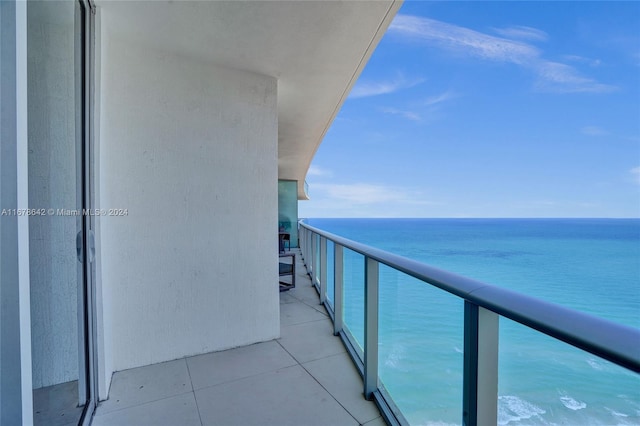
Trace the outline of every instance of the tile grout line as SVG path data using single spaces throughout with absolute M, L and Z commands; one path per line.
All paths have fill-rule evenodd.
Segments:
M 362 423 L 324 386 L 322 384 L 305 366 L 305 365 L 296 359 L 278 340 L 276 340 L 285 351 L 296 360 L 301 367 L 312 377 L 314 381 L 332 397 L 334 401 L 344 409 L 355 421 L 359 425 L 363 425 L 374 420 L 379 417 L 381 418 L 382 416 L 377 406 L 376 409 L 380 415 L 378 417 L 371 419 L 366 422 Z M 318 298 L 318 305 L 323 307 L 325 312 L 320 311 L 308 303 L 292 294 L 291 297 L 297 300 L 301 303 L 311 308 L 325 316 L 333 324 L 325 306 L 319 303 L 319 295 Z M 344 352 L 329 355 L 315 359 L 306 361 L 305 363 L 313 362 L 335 356 L 343 356 L 346 352 L 348 357 L 347 349 L 340 338 L 340 342 L 344 349 Z M 313 320 L 291 325 L 305 324 L 312 322 L 323 321 L 324 319 Z M 313 288 L 317 292 L 314 285 L 310 283 L 309 287 Z
M 275 339 L 276 343 L 295 361 L 297 365 L 301 365 L 300 361 L 292 354 L 280 343 L 279 339 Z
M 325 306 L 320 303 L 319 302 L 319 297 L 317 294 L 317 290 L 315 290 L 315 288 L 311 283 L 307 286 L 313 288 L 316 292 L 316 297 L 318 297 L 318 303 L 315 304 L 315 306 L 305 302 L 303 299 L 296 297 L 296 295 L 292 294 L 290 294 L 292 298 L 296 299 L 296 300 L 305 305 L 312 308 L 322 314 L 328 317 L 329 316 L 326 312 L 326 307 L 324 312 L 315 308 L 318 306 Z
M 323 319 L 316 319 L 304 320 L 304 321 L 287 324 L 281 324 L 281 327 L 289 327 L 294 326 L 311 323 L 312 322 L 316 322 L 325 320 L 325 318 L 321 318 Z
M 258 344 L 262 344 L 274 342 L 280 346 L 292 359 L 294 362 L 294 364 L 284 366 L 265 371 L 259 372 L 245 376 L 223 381 L 210 385 L 197 388 L 193 387 L 194 391 L 200 391 L 223 385 L 225 385 L 240 381 L 247 379 L 256 377 L 288 368 L 293 367 L 300 364 L 298 360 L 281 346 L 277 339 L 273 340 L 264 342 L 256 343 Z M 233 350 L 238 348 L 228 349 Z
M 339 355 L 346 354 L 348 355 L 348 352 L 341 340 L 341 344 L 344 349 L 342 352 L 339 352 L 322 356 L 318 358 L 311 359 L 304 361 L 300 361 L 296 358 L 280 343 L 279 339 L 277 339 L 278 344 L 300 365 L 304 364 L 302 363 L 307 363 L 320 360 Z M 303 324 L 308 324 L 309 322 L 305 323 L 300 323 Z M 336 337 L 338 336 L 334 336 L 332 337 Z
M 243 377 L 236 379 L 218 383 L 208 386 L 197 389 L 198 391 L 202 391 L 221 386 L 223 386 L 242 381 L 262 376 L 283 370 L 295 367 L 301 365 L 295 359 L 296 364 L 289 365 L 274 369 Z
M 278 341 L 276 340 L 283 350 L 288 353 L 307 374 L 326 392 L 330 395 L 333 400 L 341 407 L 355 420 L 358 425 L 362 425 L 347 408 L 337 400 L 335 396 L 324 386 L 318 380 L 310 371 L 305 368 L 306 367 Z M 335 356 L 343 354 L 341 353 L 339 354 L 328 355 L 330 356 Z M 318 361 L 316 360 L 311 360 L 306 362 Z M 328 357 L 318 358 L 323 359 Z
M 314 381 L 331 396 L 333 400 L 347 412 L 355 421 L 358 425 L 362 425 L 362 424 L 330 391 L 302 364 L 299 364 L 309 376 L 311 376 Z M 321 359 L 328 358 L 326 357 L 320 358 Z M 316 359 L 312 361 L 317 361 Z M 311 360 L 307 362 L 312 362 Z M 339 354 L 335 354 L 334 356 Z
M 379 415 L 378 416 L 366 421 L 367 422 L 362 423 L 344 406 L 336 399 L 336 400 L 356 421 L 361 426 L 374 420 L 378 418 L 382 418 L 382 414 L 379 409 L 375 402 L 364 399 L 364 393 L 360 394 L 364 400 L 372 403 L 375 407 Z M 347 357 L 348 355 L 347 351 L 336 354 L 330 355 L 312 360 L 307 361 L 302 364 L 300 364 L 302 368 L 310 374 L 314 379 L 314 380 L 319 381 L 315 377 L 305 366 L 305 364 L 320 361 L 332 357 L 344 356 L 346 353 Z M 333 395 L 329 390 L 325 388 L 329 394 Z M 352 363 L 353 361 L 349 359 L 348 361 Z M 323 385 L 319 382 L 318 382 L 321 386 Z M 363 386 L 363 384 L 360 385 Z
M 137 407 L 141 407 L 150 404 L 169 399 L 188 394 L 189 393 L 193 393 L 193 389 L 192 391 L 187 391 L 160 398 L 152 400 L 137 404 L 132 405 L 111 410 L 94 415 L 94 417 L 100 417 L 125 410 L 130 409 Z
M 190 393 L 194 393 L 193 387 L 186 357 L 178 358 L 167 362 L 173 362 L 181 360 L 184 360 L 187 371 L 189 376 L 189 380 L 191 385 L 191 391 L 180 392 L 170 395 L 156 399 L 151 400 L 136 404 L 124 407 L 116 408 L 105 412 L 97 413 L 97 411 L 100 406 L 99 404 L 96 408 L 96 412 L 93 417 L 103 416 L 112 413 L 119 412 L 124 410 L 142 406 L 153 403 L 165 400 Z M 114 372 L 113 375 L 122 371 L 126 372 L 127 371 L 136 369 L 137 367 L 131 368 L 133 369 L 122 370 L 118 372 Z M 107 401 L 112 400 L 112 395 L 108 395 L 110 397 L 103 401 L 99 401 L 102 403 Z M 113 379 L 111 384 L 113 386 Z M 151 364 L 154 365 L 159 365 L 157 364 Z M 161 364 L 166 363 L 162 362 Z M 110 388 L 111 391 L 111 385 Z M 194 396 L 195 399 L 195 393 Z
M 189 362 L 187 361 L 187 357 L 184 358 L 188 373 L 194 399 L 196 406 L 196 410 L 197 410 L 201 426 L 203 425 L 202 417 L 199 408 L 198 401 L 197 397 L 195 393 L 195 390 L 192 378 L 189 366 Z

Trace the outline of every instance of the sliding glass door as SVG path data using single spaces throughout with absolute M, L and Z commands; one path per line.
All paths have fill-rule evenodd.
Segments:
M 44 425 L 63 425 L 88 423 L 95 405 L 91 321 L 91 298 L 92 257 L 90 216 L 84 214 L 89 205 L 89 120 L 88 59 L 90 12 L 84 2 L 69 0 L 65 1 L 29 1 L 27 5 L 28 99 L 29 239 L 30 256 L 32 368 L 34 423 Z

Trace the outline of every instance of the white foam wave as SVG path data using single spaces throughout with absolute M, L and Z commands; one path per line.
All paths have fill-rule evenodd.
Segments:
M 576 400 L 565 393 L 564 392 L 560 392 L 560 400 L 565 407 L 571 410 L 575 411 L 583 409 L 587 407 L 587 404 L 583 402 L 579 401 Z
M 603 366 L 597 360 L 593 358 L 590 358 L 585 361 L 595 370 L 603 370 Z
M 603 407 L 614 416 L 619 417 L 629 417 L 629 415 L 622 413 L 616 411 L 607 407 Z
M 498 396 L 498 425 L 507 425 L 512 422 L 516 422 L 538 416 L 539 420 L 537 423 L 542 423 L 542 419 L 539 415 L 547 413 L 545 410 L 535 405 L 516 396 Z
M 458 353 L 461 353 L 461 355 L 464 351 L 456 346 L 454 346 L 454 351 Z
M 640 417 L 640 403 L 638 403 L 637 399 L 636 399 L 625 394 L 618 394 L 617 397 L 622 399 L 627 403 L 634 407 L 636 411 L 638 416 Z
M 385 360 L 385 365 L 391 368 L 398 369 L 400 368 L 400 364 L 402 360 L 405 356 L 405 350 L 404 346 L 400 345 L 394 345 L 391 351 Z

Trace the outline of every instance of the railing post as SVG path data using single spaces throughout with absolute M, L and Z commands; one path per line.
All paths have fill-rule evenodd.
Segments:
M 344 311 L 343 304 L 343 246 L 342 246 L 334 242 L 334 335 L 339 335 L 343 328 L 343 315 Z
M 306 265 L 305 246 L 305 228 L 299 225 L 298 224 L 299 243 L 301 255 L 304 262 Z
M 310 251 L 311 255 L 311 268 L 310 275 L 313 287 L 315 285 L 316 263 L 316 247 L 315 240 L 318 236 L 313 232 L 311 232 L 311 239 L 310 237 L 311 249 Z
M 306 244 L 307 246 L 306 253 L 307 251 L 307 256 L 309 256 L 308 263 L 311 267 L 311 246 L 312 236 L 312 232 L 311 230 L 307 230 Z
M 498 346 L 499 316 L 495 313 L 465 300 L 464 311 L 464 367 L 463 390 L 463 426 L 471 426 L 497 424 L 498 382 Z
M 327 282 L 327 241 L 325 237 L 320 237 L 320 304 L 324 304 L 326 302 Z
M 365 256 L 365 290 L 364 347 L 364 397 L 370 400 L 374 391 L 377 390 L 378 384 L 378 295 L 379 273 L 379 265 L 377 261 Z
M 307 272 L 309 269 L 309 235 L 310 231 L 306 228 L 304 228 L 304 263 L 307 267 Z

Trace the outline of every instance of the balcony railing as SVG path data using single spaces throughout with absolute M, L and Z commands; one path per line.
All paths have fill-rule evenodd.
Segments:
M 323 303 L 333 319 L 335 335 L 340 336 L 363 377 L 365 397 L 375 400 L 389 424 L 407 424 L 408 422 L 379 379 L 379 286 L 380 264 L 415 278 L 427 285 L 436 287 L 464 301 L 463 327 L 464 343 L 463 355 L 462 406 L 461 418 L 464 425 L 489 425 L 498 423 L 498 349 L 499 317 L 504 317 L 636 373 L 640 373 L 640 330 L 625 326 L 505 289 L 467 278 L 329 233 L 300 222 L 300 246 L 307 269 Z M 363 255 L 364 292 L 362 296 L 364 307 L 364 343 L 360 345 L 345 322 L 344 278 L 345 262 L 344 249 Z M 333 288 L 327 288 L 329 273 L 333 276 Z M 333 253 L 328 253 L 328 243 L 333 246 Z M 332 271 L 327 271 L 332 263 Z

